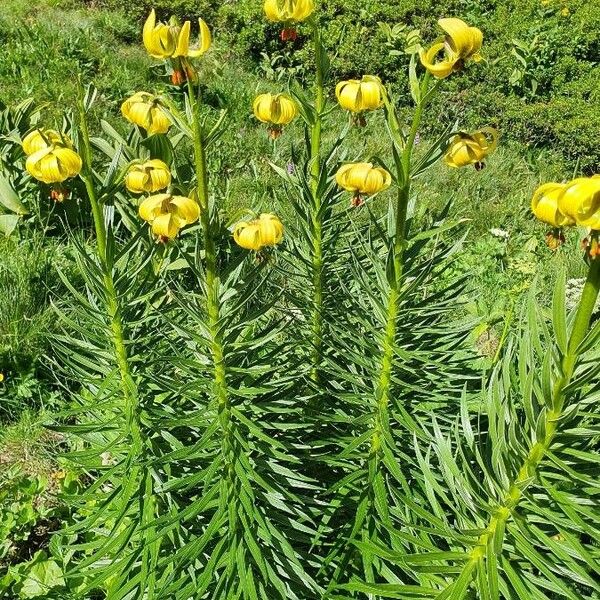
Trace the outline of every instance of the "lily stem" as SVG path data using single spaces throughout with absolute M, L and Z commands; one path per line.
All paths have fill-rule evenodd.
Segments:
M 121 386 L 125 401 L 128 429 L 135 449 L 140 451 L 142 446 L 138 415 L 138 403 L 137 390 L 131 374 L 125 338 L 121 308 L 113 277 L 113 267 L 111 255 L 108 251 L 107 240 L 107 233 L 102 210 L 96 194 L 93 178 L 92 155 L 89 131 L 83 99 L 83 92 L 81 89 L 78 105 L 80 116 L 80 126 L 82 137 L 82 151 L 83 159 L 82 176 L 92 210 L 97 242 L 98 256 L 101 263 L 106 296 L 105 300 L 107 312 L 110 322 L 116 361 L 120 372 Z
M 324 73 L 322 61 L 323 50 L 320 31 L 316 22 L 313 26 L 313 38 L 316 63 L 315 104 L 315 118 L 311 132 L 311 150 L 310 157 L 311 187 L 313 202 L 311 219 L 313 232 L 312 259 L 313 304 L 312 333 L 312 363 L 311 378 L 313 382 L 318 383 L 319 379 L 319 369 L 322 361 L 323 341 L 323 291 L 324 271 L 323 248 L 323 221 L 322 200 L 319 188 L 319 182 L 321 170 L 321 160 L 322 116 L 325 101 L 324 82 Z
M 210 347 L 213 365 L 214 392 L 217 403 L 218 418 L 222 429 L 222 453 L 225 465 L 224 478 L 227 482 L 227 505 L 229 509 L 229 535 L 235 534 L 237 521 L 237 507 L 233 501 L 234 487 L 234 435 L 232 423 L 230 399 L 228 391 L 224 344 L 220 324 L 220 280 L 218 272 L 217 255 L 214 234 L 214 227 L 209 200 L 208 185 L 208 176 L 202 124 L 199 113 L 199 101 L 190 82 L 188 82 L 188 95 L 192 112 L 193 138 L 198 200 L 200 208 L 200 217 L 204 235 L 206 303 Z
M 396 174 L 399 186 L 395 212 L 395 233 L 393 243 L 394 276 L 390 284 L 387 308 L 387 317 L 382 349 L 382 356 L 380 372 L 375 394 L 376 403 L 374 425 L 371 441 L 371 450 L 369 461 L 370 483 L 376 473 L 379 460 L 382 438 L 387 430 L 388 418 L 388 407 L 390 398 L 397 330 L 397 322 L 403 278 L 403 264 L 406 233 L 406 224 L 411 185 L 411 159 L 416 137 L 421 121 L 430 78 L 426 72 L 421 87 L 420 101 L 416 105 L 410 130 L 406 140 Z M 395 114 L 390 114 L 390 119 L 395 119 Z M 393 111 L 395 107 L 391 106 L 389 110 Z M 397 143 L 399 139 L 392 142 Z
M 110 322 L 110 329 L 125 407 L 126 435 L 131 441 L 129 453 L 130 468 L 127 478 L 134 481 L 140 478 L 141 466 L 137 464 L 144 451 L 144 443 L 140 423 L 138 390 L 131 373 L 120 299 L 115 286 L 113 271 L 113 253 L 109 252 L 107 231 L 102 209 L 98 199 L 94 183 L 92 153 L 89 129 L 84 101 L 83 85 L 79 82 L 78 106 L 82 145 L 82 178 L 84 182 L 91 207 L 96 235 L 98 257 L 100 261 L 104 286 L 106 311 Z M 140 513 L 142 525 L 141 544 L 145 559 L 141 561 L 141 580 L 146 587 L 149 599 L 154 598 L 154 569 L 150 566 L 153 562 L 151 557 L 152 551 L 147 541 L 154 531 L 151 525 L 155 517 L 155 508 L 152 477 L 146 468 L 141 475 L 139 490 Z

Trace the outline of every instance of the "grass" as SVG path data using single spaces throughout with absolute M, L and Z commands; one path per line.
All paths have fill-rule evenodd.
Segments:
M 50 415 L 43 411 L 37 411 L 26 409 L 20 414 L 19 418 L 15 423 L 0 429 L 0 481 L 2 481 L 3 474 L 16 466 L 20 473 L 26 476 L 41 476 L 48 477 L 58 469 L 57 455 L 64 446 L 65 441 L 62 435 L 50 432 L 45 426 Z

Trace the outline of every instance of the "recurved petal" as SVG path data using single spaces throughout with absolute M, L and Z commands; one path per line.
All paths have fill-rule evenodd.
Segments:
M 82 165 L 82 159 L 76 152 L 68 148 L 61 147 L 57 147 L 53 150 L 52 154 L 56 156 L 61 173 L 64 177 L 60 180 L 62 181 L 67 178 L 74 177 L 81 171 Z
M 140 204 L 138 212 L 140 217 L 144 220 L 151 223 L 159 215 L 165 212 L 163 209 L 163 204 L 170 199 L 170 194 L 157 194 L 147 198 Z
M 270 110 L 271 114 L 270 118 L 271 122 L 277 125 L 288 125 L 297 115 L 298 110 L 296 103 L 289 97 L 283 94 L 279 94 L 272 97 Z
M 125 178 L 125 185 L 128 190 L 133 193 L 141 193 L 145 191 L 152 191 L 148 189 L 149 177 L 148 173 L 144 170 L 138 169 L 131 169 L 127 174 Z
M 150 53 L 150 49 L 153 45 L 153 41 L 152 36 L 155 26 L 156 22 L 156 14 L 154 9 L 152 9 L 145 22 L 143 28 L 143 43 L 146 48 Z
M 211 32 L 207 24 L 203 19 L 199 18 L 199 34 L 198 47 L 187 51 L 187 56 L 193 58 L 198 57 L 202 55 L 208 51 L 212 44 L 212 37 Z
M 545 183 L 537 189 L 532 197 L 531 206 L 532 211 L 538 219 L 554 227 L 562 227 L 574 224 L 574 220 L 562 212 L 559 208 L 558 199 L 566 188 L 566 184 L 554 183 Z
M 283 237 L 284 231 L 283 225 L 277 216 L 273 214 L 265 214 L 260 214 L 258 221 L 261 240 L 262 245 L 272 246 L 280 243 Z
M 182 224 L 190 224 L 198 220 L 199 216 L 199 205 L 193 200 L 189 198 L 181 196 L 174 196 L 170 202 L 170 209 L 176 217 L 180 220 Z
M 152 231 L 156 236 L 164 238 L 173 239 L 177 236 L 180 228 L 177 221 L 171 213 L 158 215 L 152 222 Z
M 576 178 L 568 183 L 558 197 L 558 204 L 559 210 L 573 219 L 581 226 L 597 229 L 600 222 L 600 178 L 596 177 Z
M 364 76 L 360 86 L 361 96 L 361 110 L 373 110 L 381 107 L 383 103 L 383 97 L 382 92 L 383 88 L 380 78 L 373 76 Z
M 154 192 L 166 188 L 170 185 L 171 181 L 171 175 L 168 166 L 166 169 L 162 168 L 154 168 L 149 171 L 150 185 L 150 191 Z
M 59 144 L 70 145 L 70 141 L 55 130 L 50 130 L 36 129 L 31 132 L 23 139 L 22 144 L 23 149 L 26 155 L 30 155 L 42 149 L 44 149 L 54 144 Z
M 147 129 L 148 134 L 152 135 L 158 133 L 167 133 L 170 127 L 171 123 L 169 118 L 162 107 L 158 106 L 153 106 L 148 112 L 146 124 L 141 126 Z
M 260 229 L 256 221 L 250 222 L 241 222 L 235 225 L 233 232 L 234 241 L 241 247 L 248 250 L 258 251 L 261 247 Z
M 173 57 L 188 56 L 189 50 L 189 41 L 191 26 L 190 21 L 185 21 L 178 35 L 177 44 Z
M 460 19 L 456 18 L 443 18 L 438 21 L 439 25 L 448 35 L 446 42 L 452 52 L 463 58 L 467 58 L 480 50 L 482 44 L 483 36 L 482 32 L 478 29 L 470 26 Z
M 494 152 L 497 147 L 499 136 L 498 130 L 492 127 L 485 127 L 477 132 L 479 136 L 478 140 L 481 146 L 485 148 L 487 154 Z
M 267 19 L 275 22 L 280 20 L 280 16 L 278 4 L 278 0 L 265 0 L 263 8 Z
M 453 72 L 455 64 L 459 60 L 459 56 L 452 54 L 437 62 L 434 62 L 437 56 L 445 47 L 444 43 L 436 43 L 430 47 L 427 51 L 421 51 L 419 55 L 423 67 L 429 71 L 434 77 L 442 79 L 447 77 Z
M 350 173 L 354 166 L 353 162 L 348 164 L 343 165 L 339 168 L 336 174 L 336 182 L 339 186 L 348 191 L 356 191 L 356 188 L 351 186 L 349 179 Z
M 356 80 L 347 80 L 339 83 L 336 88 L 336 95 L 341 106 L 345 109 L 354 112 L 358 112 L 360 109 L 360 82 Z
M 261 94 L 254 99 L 253 106 L 253 111 L 255 116 L 259 121 L 264 122 L 268 122 L 270 116 L 271 94 Z

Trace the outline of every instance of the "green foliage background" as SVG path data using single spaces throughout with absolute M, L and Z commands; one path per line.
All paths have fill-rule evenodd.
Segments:
M 472 70 L 452 82 L 438 106 L 439 116 L 446 121 L 458 118 L 474 127 L 487 123 L 497 123 L 504 135 L 531 147 L 553 149 L 570 165 L 577 164 L 588 172 L 600 163 L 600 152 L 596 141 L 600 123 L 600 5 L 586 0 L 518 0 L 481 2 L 477 0 L 367 0 L 328 0 L 321 3 L 320 22 L 324 29 L 324 37 L 333 57 L 334 77 L 340 79 L 375 72 L 387 82 L 403 87 L 407 56 L 391 55 L 389 49 L 403 50 L 403 35 L 387 36 L 381 24 L 404 24 L 408 30 L 419 29 L 425 40 L 437 36 L 436 20 L 445 15 L 455 15 L 469 22 L 477 22 L 485 35 L 486 70 Z M 260 63 L 265 52 L 272 59 L 279 53 L 278 26 L 263 22 L 261 3 L 254 0 L 239 0 L 227 2 L 181 0 L 150 2 L 145 0 L 136 4 L 134 12 L 140 19 L 153 7 L 182 17 L 199 14 L 214 25 L 225 45 L 252 69 Z M 311 72 L 309 54 L 300 40 L 293 61 L 303 72 Z M 104 0 L 101 4 L 119 9 L 119 3 Z

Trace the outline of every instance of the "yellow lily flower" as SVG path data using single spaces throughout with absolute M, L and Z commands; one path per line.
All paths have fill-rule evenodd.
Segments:
M 238 223 L 234 226 L 233 233 L 234 240 L 238 245 L 247 250 L 260 251 L 263 247 L 270 246 L 274 246 L 280 243 L 283 238 L 284 232 L 284 226 L 276 215 L 268 213 L 263 213 L 256 219 L 249 221 L 243 221 Z
M 349 80 L 340 82 L 336 87 L 336 96 L 341 107 L 351 112 L 356 113 L 380 108 L 383 104 L 385 93 L 385 89 L 379 77 L 367 75 L 360 80 Z
M 70 148 L 72 148 L 72 143 L 70 139 L 55 130 L 49 129 L 35 129 L 26 136 L 22 142 L 22 146 L 25 153 L 28 156 L 38 151 L 54 145 L 63 146 Z
M 47 184 L 60 183 L 79 174 L 82 167 L 82 161 L 79 155 L 73 150 L 64 146 L 52 145 L 41 149 L 28 156 L 26 163 L 26 169 L 34 178 Z
M 531 207 L 533 214 L 540 220 L 556 228 L 560 228 L 566 226 L 574 225 L 576 221 L 563 213 L 559 208 L 558 199 L 565 189 L 566 184 L 554 183 L 546 183 L 539 187 L 535 192 L 532 198 Z
M 264 11 L 268 20 L 274 22 L 300 22 L 306 20 L 314 11 L 315 7 L 314 0 L 265 0 L 264 5 Z
M 558 208 L 562 213 L 582 227 L 587 227 L 596 230 L 600 230 L 600 175 L 596 175 L 592 177 L 577 178 L 564 185 L 562 190 L 557 199 Z
M 159 99 L 151 94 L 144 92 L 138 92 L 123 102 L 121 109 L 123 116 L 129 121 L 145 129 L 149 135 L 160 133 L 167 133 L 171 123 Z
M 276 125 L 288 125 L 298 114 L 298 108 L 296 102 L 286 94 L 272 94 L 268 93 L 259 95 L 254 101 L 253 106 L 254 116 L 263 123 L 270 123 Z
M 169 167 L 162 160 L 154 159 L 143 163 L 132 165 L 125 176 L 125 185 L 128 190 L 133 193 L 152 193 L 167 188 L 171 182 L 171 173 Z
M 153 233 L 163 242 L 173 239 L 177 236 L 181 228 L 198 220 L 200 213 L 199 205 L 193 200 L 187 197 L 179 196 L 164 193 L 151 196 L 145 199 L 140 205 L 139 210 L 139 214 L 142 219 L 151 224 Z
M 381 167 L 374 167 L 372 163 L 351 163 L 341 166 L 336 174 L 336 181 L 338 185 L 347 191 L 355 192 L 351 202 L 352 206 L 361 206 L 363 202 L 361 195 L 373 195 L 390 187 L 392 181 L 390 173 Z
M 447 165 L 452 167 L 457 168 L 473 164 L 478 168 L 482 168 L 486 157 L 496 149 L 498 140 L 498 132 L 495 128 L 488 127 L 471 133 L 461 132 L 453 137 L 445 154 L 444 161 Z
M 381 167 L 374 167 L 372 163 L 351 163 L 341 166 L 336 174 L 336 181 L 338 185 L 347 191 L 361 193 L 359 194 L 373 195 L 390 187 L 392 181 L 390 173 Z
M 482 45 L 483 34 L 478 28 L 470 26 L 458 18 L 443 18 L 437 22 L 446 33 L 444 41 L 433 44 L 428 50 L 420 52 L 420 59 L 423 66 L 433 75 L 438 78 L 445 78 L 453 72 L 461 69 L 467 59 L 472 59 L 477 62 L 482 59 L 479 53 Z M 435 62 L 436 58 L 443 50 L 444 56 L 442 60 Z
M 157 23 L 155 10 L 153 8 L 143 27 L 143 42 L 146 49 L 151 56 L 158 59 L 172 59 L 180 57 L 188 57 L 193 58 L 201 56 L 211 47 L 212 41 L 211 32 L 203 19 L 199 19 L 199 40 L 196 48 L 190 48 L 189 42 L 191 27 L 190 21 L 185 21 L 183 26 L 173 24 Z
M 269 131 L 272 138 L 275 139 L 281 135 L 282 126 L 289 124 L 298 114 L 298 107 L 295 101 L 286 94 L 272 94 L 268 93 L 259 95 L 253 102 L 253 111 L 256 118 L 261 122 L 270 124 Z

